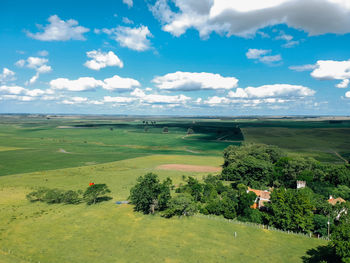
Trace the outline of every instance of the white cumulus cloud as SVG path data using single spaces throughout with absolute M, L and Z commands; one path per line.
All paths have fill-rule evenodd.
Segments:
M 125 97 L 117 97 L 105 96 L 103 100 L 104 102 L 111 103 L 111 102 L 114 103 L 127 103 L 135 101 L 135 98 Z
M 147 26 L 140 25 L 142 26 L 138 27 L 133 27 L 135 28 L 129 27 L 119 26 L 115 28 L 109 29 L 105 28 L 101 31 L 109 35 L 115 40 L 123 47 L 126 47 L 133 50 L 140 51 L 144 51 L 150 49 L 151 44 L 149 38 L 153 36 L 152 35 Z
M 108 78 L 104 79 L 104 83 L 103 88 L 107 90 L 114 91 L 128 91 L 132 90 L 137 87 L 139 87 L 142 85 L 137 80 L 130 78 L 123 78 L 119 76 L 116 75 L 111 78 Z
M 0 92 L 3 93 L 11 95 L 17 95 L 25 93 L 26 89 L 22 88 L 24 87 L 16 86 L 10 86 L 2 85 L 4 86 L 0 86 Z
M 103 80 L 98 80 L 92 77 L 81 77 L 75 80 L 70 80 L 66 78 L 58 78 L 50 81 L 50 87 L 55 90 L 60 90 L 77 91 L 75 92 L 93 90 L 99 87 L 111 91 L 119 91 L 119 92 L 132 90 L 137 87 L 142 86 L 137 80 L 130 78 L 123 78 L 119 76 L 115 75 L 111 78 L 107 78 Z
M 336 85 L 336 87 L 341 88 L 345 88 L 349 85 L 350 73 L 350 60 L 344 61 L 323 60 L 319 60 L 315 65 L 315 69 L 311 72 L 311 76 L 316 79 L 323 80 L 342 80 L 342 82 Z
M 178 95 L 169 95 L 151 94 L 147 94 L 142 90 L 138 88 L 137 88 L 130 94 L 133 96 L 137 98 L 138 98 L 141 103 L 152 104 L 183 104 L 191 100 L 191 98 L 186 96 L 182 94 Z
M 45 100 L 52 100 L 57 99 L 57 96 L 52 96 L 54 93 L 54 91 L 49 89 L 44 90 L 40 89 L 33 89 L 33 90 L 25 88 L 18 86 L 10 86 L 2 85 L 4 86 L 0 86 L 0 94 L 5 94 L 0 96 L 2 98 L 6 100 L 30 101 L 38 99 Z
M 6 82 L 15 80 L 15 72 L 12 71 L 7 68 L 3 68 L 2 74 L 1 72 L 0 75 L 0 83 L 4 83 Z
M 249 59 L 257 60 L 263 63 L 267 64 L 271 64 L 275 62 L 278 62 L 282 60 L 282 58 L 280 54 L 274 55 L 266 55 L 272 52 L 270 51 L 272 50 L 256 49 L 249 49 L 246 54 L 246 57 Z
M 44 73 L 48 73 L 52 71 L 52 67 L 48 65 L 47 66 L 48 60 L 47 58 L 35 57 L 29 57 L 25 60 L 22 59 L 16 62 L 15 65 L 19 67 L 26 67 L 32 69 L 33 69 L 37 72 L 36 73 L 27 83 L 28 84 L 32 84 L 36 82 L 40 75 L 40 74 Z
M 349 84 L 350 80 L 349 82 L 349 79 L 344 79 L 342 82 L 336 85 L 337 88 L 347 88 Z
M 298 85 L 282 84 L 276 84 L 272 85 L 265 85 L 258 87 L 248 87 L 244 89 L 238 87 L 236 91 L 230 91 L 227 97 L 234 98 L 271 98 L 294 97 L 304 97 L 313 96 L 315 93 L 315 91 L 309 88 L 302 86 Z
M 129 8 L 133 7 L 133 0 L 122 0 L 124 4 L 126 4 Z
M 84 65 L 89 68 L 93 70 L 99 70 L 108 66 L 117 66 L 121 68 L 124 66 L 123 63 L 115 53 L 111 51 L 107 52 L 102 52 L 99 50 L 93 50 L 86 53 L 87 57 L 91 58 L 91 60 L 86 61 Z
M 315 69 L 316 67 L 317 69 L 317 65 L 311 64 L 307 64 L 305 65 L 300 65 L 294 66 L 290 66 L 289 69 L 300 72 L 305 71 L 311 71 Z
M 81 77 L 75 80 L 70 80 L 66 78 L 58 78 L 50 81 L 50 87 L 53 89 L 59 90 L 78 91 L 83 91 L 92 90 L 100 86 L 103 86 L 103 82 L 101 80 L 97 80 L 91 77 Z
M 208 37 L 212 31 L 229 36 L 234 35 L 244 37 L 249 37 L 255 35 L 258 30 L 266 27 L 280 24 L 284 24 L 294 28 L 303 30 L 309 33 L 309 35 L 320 35 L 328 33 L 344 34 L 350 32 L 350 6 L 349 1 L 343 0 L 253 0 L 238 1 L 218 0 L 173 0 L 174 4 L 176 8 L 172 8 L 167 0 L 157 0 L 155 4 L 151 7 L 153 14 L 163 23 L 163 30 L 177 36 L 184 34 L 187 30 L 193 28 L 199 31 L 201 37 Z
M 72 97 L 68 99 L 62 101 L 63 104 L 69 104 L 73 105 L 74 104 L 78 104 L 83 103 L 88 101 L 88 99 L 84 97 Z
M 49 23 L 45 26 L 39 25 L 38 28 L 43 30 L 43 32 L 32 33 L 28 31 L 27 34 L 31 38 L 43 41 L 58 41 L 79 40 L 86 40 L 84 33 L 88 32 L 90 29 L 78 25 L 78 21 L 74 20 L 75 19 L 70 19 L 66 21 L 60 19 L 57 15 L 53 15 L 48 18 Z
M 224 77 L 219 74 L 208 73 L 204 72 L 198 73 L 178 71 L 174 73 L 169 73 L 163 76 L 159 76 L 154 78 L 151 82 L 155 83 L 156 87 L 162 90 L 177 90 L 184 91 L 207 90 L 214 90 L 221 89 L 226 90 L 231 89 L 237 87 L 238 79 L 234 77 Z
M 123 23 L 128 24 L 134 24 L 134 22 L 128 18 L 127 17 L 123 17 L 122 19 Z

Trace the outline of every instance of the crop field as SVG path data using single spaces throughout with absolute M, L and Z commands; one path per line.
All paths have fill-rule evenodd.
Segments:
M 256 142 L 277 145 L 290 152 L 311 156 L 321 161 L 332 162 L 343 162 L 342 158 L 349 160 L 350 156 L 350 121 L 331 123 L 327 121 L 256 120 L 244 119 L 231 120 L 209 119 L 165 119 L 155 120 L 117 118 L 113 119 L 75 117 L 71 118 L 55 118 L 33 117 L 22 117 L 0 117 L 0 176 L 12 174 L 90 165 L 155 154 L 169 154 L 205 156 L 220 156 L 227 146 L 233 144 L 238 145 L 242 142 Z M 194 133 L 188 135 L 188 129 L 192 129 Z M 168 133 L 163 132 L 164 127 L 168 127 Z
M 224 148 L 231 144 L 240 144 L 242 139 L 240 129 L 235 127 L 232 123 L 222 124 L 214 122 L 204 122 L 199 124 L 191 122 L 174 123 L 170 122 L 161 122 L 154 125 L 147 125 L 138 120 L 123 122 L 119 121 L 103 122 L 92 120 L 57 120 L 37 119 L 21 121 L 12 119 L 0 125 L 0 176 L 17 173 L 89 165 L 126 159 L 141 156 L 159 154 L 221 155 Z M 196 134 L 187 135 L 187 130 L 191 127 L 196 130 Z M 163 133 L 163 127 L 168 127 L 168 133 Z
M 31 116 L 13 116 L 0 116 L 0 262 L 233 262 L 301 262 L 307 251 L 325 244 L 324 240 L 259 229 L 254 227 L 201 217 L 165 219 L 157 215 L 153 216 L 133 212 L 132 205 L 116 205 L 115 201 L 126 200 L 138 176 L 151 172 L 158 174 L 161 180 L 170 177 L 175 185 L 183 183 L 183 175 L 201 178 L 209 173 L 218 174 L 223 161 L 222 152 L 228 145 L 239 145 L 244 142 L 254 142 L 278 145 L 290 154 L 300 154 L 313 157 L 323 162 L 344 162 L 350 158 L 350 121 L 331 122 L 327 120 L 318 121 L 302 120 L 235 119 L 145 118 L 71 116 L 59 117 Z M 112 200 L 91 206 L 85 204 L 73 205 L 50 205 L 42 203 L 31 203 L 24 197 L 35 188 L 45 187 L 69 190 L 85 190 L 89 182 L 104 183 L 111 189 Z
M 257 122 L 245 123 L 240 125 L 244 137 L 247 142 L 255 142 L 276 145 L 288 151 L 313 157 L 320 161 L 329 162 L 344 162 L 343 159 L 350 160 L 350 122 L 348 121 L 335 122 L 327 121 L 255 121 Z

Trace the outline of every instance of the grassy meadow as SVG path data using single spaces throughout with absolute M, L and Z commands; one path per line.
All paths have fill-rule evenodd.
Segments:
M 116 200 L 125 200 L 128 196 L 130 187 L 135 183 L 137 177 L 148 172 L 156 172 L 162 178 L 171 177 L 176 185 L 182 182 L 182 175 L 191 175 L 201 178 L 205 173 L 184 172 L 157 170 L 158 165 L 172 163 L 219 166 L 222 162 L 221 157 L 165 155 L 153 155 L 103 164 L 6 176 L 0 177 L 0 221 L 3 222 L 0 229 L 0 262 L 257 262 L 300 262 L 307 250 L 326 243 L 321 240 L 260 229 L 248 226 L 213 220 L 209 218 L 177 218 L 167 219 L 133 212 L 131 205 L 115 205 Z M 85 189 L 90 181 L 107 184 L 112 191 L 113 200 L 89 206 L 85 204 L 73 205 L 50 205 L 42 203 L 29 203 L 25 198 L 25 194 L 40 186 L 55 187 L 62 189 Z M 233 238 L 236 231 L 238 238 Z
M 300 262 L 308 250 L 324 244 L 323 240 L 259 229 L 254 227 L 199 217 L 166 219 L 159 216 L 144 215 L 133 212 L 132 205 L 116 205 L 115 201 L 126 200 L 137 178 L 149 172 L 156 172 L 162 180 L 169 176 L 176 186 L 183 182 L 182 175 L 189 175 L 201 178 L 208 173 L 160 170 L 156 167 L 165 164 L 178 164 L 201 165 L 218 167 L 223 163 L 222 152 L 229 144 L 239 145 L 243 142 L 254 142 L 278 145 L 291 154 L 300 154 L 314 157 L 323 162 L 343 162 L 350 159 L 350 122 L 311 121 L 307 120 L 225 119 L 156 118 L 150 119 L 143 118 L 75 116 L 71 117 L 19 116 L 0 116 L 0 262 L 231 262 Z M 106 183 L 111 190 L 112 200 L 89 206 L 85 204 L 73 205 L 52 205 L 28 202 L 24 196 L 39 187 L 79 190 L 85 190 L 89 182 Z M 193 129 L 194 134 L 187 135 L 188 128 Z M 169 133 L 163 133 L 164 127 L 168 127 Z

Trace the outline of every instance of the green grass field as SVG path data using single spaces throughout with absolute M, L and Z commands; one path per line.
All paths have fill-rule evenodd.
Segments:
M 192 175 L 200 178 L 206 173 L 200 173 L 157 170 L 157 165 L 173 163 L 218 166 L 222 163 L 222 157 L 165 155 L 154 155 L 109 163 L 89 166 L 6 176 L 0 177 L 0 219 L 2 223 L 0 229 L 0 262 L 198 262 L 300 262 L 307 250 L 326 243 L 321 240 L 260 229 L 253 227 L 198 217 L 165 219 L 158 216 L 147 216 L 133 212 L 131 205 L 114 205 L 115 200 L 125 200 L 128 196 L 130 187 L 134 184 L 137 177 L 148 172 L 156 172 L 162 179 L 170 176 L 176 185 L 182 181 L 182 175 Z M 84 204 L 76 205 L 49 205 L 41 203 L 29 203 L 25 198 L 25 194 L 40 186 L 55 187 L 62 189 L 85 189 L 90 181 L 105 183 L 111 188 L 113 200 L 90 206 Z M 233 238 L 237 231 L 237 239 Z
M 348 138 L 350 122 L 313 121 L 282 119 L 278 120 L 256 119 L 194 119 L 186 118 L 150 119 L 157 122 L 145 125 L 146 119 L 102 116 L 97 117 L 85 116 L 46 117 L 42 116 L 12 116 L 0 116 L 0 262 L 196 262 L 300 262 L 308 250 L 326 244 L 322 240 L 261 229 L 236 223 L 199 217 L 166 219 L 159 216 L 144 215 L 134 212 L 131 205 L 115 205 L 116 200 L 126 200 L 137 177 L 150 172 L 156 172 L 161 179 L 171 177 L 175 185 L 182 183 L 182 175 L 191 175 L 201 179 L 206 173 L 158 170 L 156 166 L 164 164 L 187 164 L 219 167 L 223 163 L 222 152 L 230 144 L 239 145 L 243 142 L 254 142 L 278 145 L 290 154 L 302 154 L 327 162 L 342 162 L 350 157 L 350 142 Z M 51 188 L 84 190 L 90 182 L 106 183 L 111 190 L 112 200 L 94 205 L 52 205 L 28 202 L 25 197 L 27 193 L 42 186 Z M 189 128 L 194 129 L 194 134 L 186 135 Z M 168 127 L 169 133 L 163 133 L 163 127 Z M 235 240 L 234 231 L 239 235 Z

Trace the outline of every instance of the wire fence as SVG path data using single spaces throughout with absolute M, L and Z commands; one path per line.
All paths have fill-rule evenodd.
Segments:
M 203 218 L 207 218 L 207 219 L 219 221 L 229 223 L 243 225 L 252 227 L 260 229 L 264 229 L 282 233 L 300 236 L 311 238 L 321 239 L 329 241 L 328 237 L 323 237 L 318 235 L 316 236 L 312 235 L 312 233 L 306 233 L 289 231 L 283 230 L 276 228 L 272 227 L 272 226 L 255 223 L 249 222 L 243 222 L 236 219 L 228 219 L 221 217 L 213 215 L 210 215 L 196 214 L 195 217 Z

